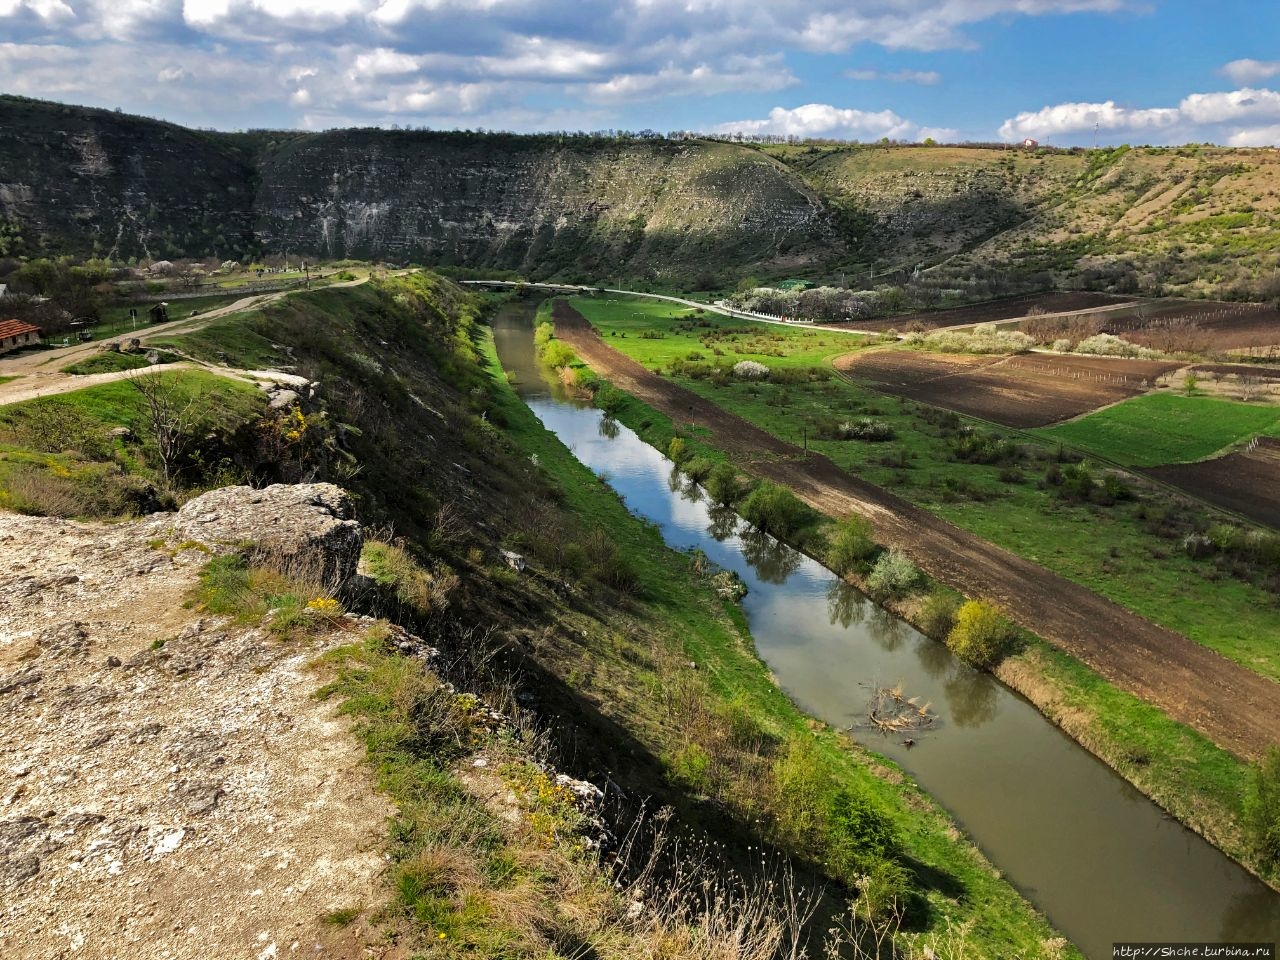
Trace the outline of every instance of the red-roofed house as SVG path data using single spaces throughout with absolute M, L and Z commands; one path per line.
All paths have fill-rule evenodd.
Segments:
M 15 319 L 0 321 L 0 355 L 23 346 L 39 344 L 41 340 L 41 331 L 39 327 Z

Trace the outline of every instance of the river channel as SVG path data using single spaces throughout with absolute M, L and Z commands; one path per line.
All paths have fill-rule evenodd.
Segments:
M 674 474 L 672 463 L 626 428 L 567 398 L 539 367 L 533 349 L 530 305 L 507 304 L 492 321 L 502 367 L 515 373 L 517 391 L 539 419 L 590 469 L 604 473 L 633 513 L 658 524 L 667 543 L 677 549 L 701 548 L 714 563 L 740 574 L 750 590 L 742 604 L 760 656 L 792 699 L 810 715 L 851 730 L 858 741 L 898 763 L 950 813 L 996 867 L 1090 958 L 1111 957 L 1113 942 L 1274 942 L 1280 939 L 1280 897 L 1197 835 L 1187 830 L 999 682 L 956 659 L 943 644 L 929 639 L 845 584 L 816 562 L 714 510 Z M 931 702 L 939 720 L 935 727 L 906 747 L 903 735 L 886 736 L 862 724 L 874 687 L 900 684 L 907 695 Z

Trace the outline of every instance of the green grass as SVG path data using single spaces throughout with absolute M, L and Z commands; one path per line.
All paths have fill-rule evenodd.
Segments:
M 0 384 L 11 382 L 21 378 L 18 376 L 0 376 Z
M 154 511 L 172 503 L 163 487 L 145 398 L 125 380 L 0 407 L 0 507 L 26 513 L 68 517 L 118 517 Z M 208 456 L 241 427 L 259 417 L 265 405 L 261 394 L 255 387 L 198 371 L 160 373 L 174 388 L 174 397 L 179 409 L 191 404 L 190 434 L 199 438 L 199 455 Z M 109 431 L 122 426 L 130 429 L 132 437 L 113 438 Z M 201 461 L 200 476 L 222 467 Z
M 815 759 L 814 776 L 864 792 L 889 812 L 909 856 L 957 880 L 964 889 L 960 905 L 932 890 L 926 895 L 939 917 L 976 918 L 974 953 L 995 957 L 1038 952 L 1048 930 L 1027 904 L 1004 882 L 996 879 L 973 847 L 953 840 L 947 817 L 908 781 L 898 786 L 874 775 L 866 764 L 888 765 L 881 758 L 869 756 L 846 736 L 809 720 L 771 680 L 767 668 L 755 655 L 744 618 L 736 607 L 719 602 L 703 588 L 692 588 L 687 558 L 666 547 L 657 528 L 631 516 L 619 499 L 549 433 L 505 384 L 490 342 L 485 346 L 497 384 L 497 417 L 525 455 L 534 455 L 562 492 L 566 508 L 586 524 L 604 529 L 644 586 L 636 620 L 655 627 L 682 646 L 677 656 L 698 663 L 697 683 L 704 683 L 707 710 L 745 709 L 752 723 L 776 738 L 807 744 Z M 648 668 L 633 669 L 630 678 L 608 688 L 606 700 L 621 710 L 652 711 L 674 680 Z M 607 664 L 591 662 L 608 654 L 588 642 L 578 656 L 577 669 L 585 675 L 610 673 Z M 671 755 L 672 773 L 702 776 L 697 750 L 690 747 Z M 661 726 L 655 719 L 628 726 L 647 732 Z M 605 689 L 597 678 L 591 686 Z
M 590 319 L 605 338 L 626 349 L 627 353 L 650 368 L 687 360 L 692 352 L 699 353 L 706 362 L 732 364 L 742 360 L 754 360 L 772 367 L 804 367 L 824 364 L 834 357 L 862 347 L 868 340 L 864 336 L 739 320 L 708 312 L 698 315 L 693 307 L 610 294 L 599 297 L 571 297 L 568 302 Z M 644 332 L 661 332 L 662 339 L 642 339 Z M 691 329 L 678 329 L 691 321 L 703 324 Z
M 144 427 L 147 415 L 146 404 L 140 393 L 126 380 L 122 380 L 0 408 L 0 426 L 13 424 L 27 411 L 40 407 L 53 410 L 66 410 L 90 419 L 105 428 L 124 426 L 139 430 Z M 175 388 L 175 397 L 178 403 L 195 402 L 202 414 L 201 421 L 209 426 L 235 423 L 254 415 L 261 405 L 261 392 L 251 385 L 197 370 L 182 370 L 162 374 Z
M 100 322 L 89 329 L 96 341 L 145 336 L 150 326 L 147 312 L 155 303 L 166 302 L 166 294 L 158 293 L 142 301 L 103 309 Z M 218 294 L 208 296 L 169 301 L 168 313 L 171 321 L 188 318 L 193 311 L 201 313 L 226 305 L 240 299 L 241 295 Z M 138 318 L 136 324 L 129 316 L 130 308 L 138 310 Z
M 1138 397 L 1059 426 L 1033 431 L 1050 440 L 1058 440 L 1126 465 L 1144 467 L 1204 459 L 1233 445 L 1259 435 L 1280 436 L 1280 407 L 1248 404 L 1208 397 L 1158 393 Z
M 999 467 L 956 461 L 949 440 L 924 418 L 925 407 L 841 380 L 783 385 L 731 382 L 719 388 L 704 380 L 675 378 L 681 385 L 783 439 L 800 445 L 807 435 L 808 446 L 859 477 L 887 489 L 981 537 L 1041 565 L 1273 679 L 1280 680 L 1280 605 L 1268 590 L 1230 577 L 1220 577 L 1210 564 L 1187 557 L 1176 543 L 1146 531 L 1135 502 L 1122 502 L 1109 507 L 1065 503 L 1037 484 L 1038 474 L 1028 469 L 1022 483 L 1002 482 Z M 888 423 L 897 435 L 893 441 L 878 443 L 821 439 L 817 431 L 821 422 L 864 417 Z M 653 342 L 631 337 L 608 342 L 635 357 Z M 1275 416 L 1280 410 L 1212 400 L 1203 402 Z M 590 300 L 582 302 L 583 313 L 595 321 Z M 1009 433 L 1011 441 L 1025 444 L 1027 435 Z M 1154 398 L 1180 404 L 1187 398 L 1158 396 Z M 1046 436 L 1045 451 L 1055 448 Z
M 151 365 L 144 353 L 121 353 L 113 351 L 105 351 L 87 359 L 76 361 L 62 368 L 62 372 L 74 375 L 87 375 L 138 369 Z M 167 360 L 162 358 L 162 362 L 171 362 L 174 358 L 170 354 Z
M 163 335 L 149 340 L 150 345 L 174 349 L 210 362 L 217 362 L 225 357 L 238 366 L 248 369 L 259 369 L 277 366 L 287 360 L 270 339 L 259 333 L 253 314 L 234 314 L 213 321 L 196 331 L 175 335 Z

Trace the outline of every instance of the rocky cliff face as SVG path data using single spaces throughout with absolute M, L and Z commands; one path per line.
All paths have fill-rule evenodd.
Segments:
M 282 136 L 208 134 L 108 112 L 0 97 L 0 220 L 20 227 L 27 252 L 73 252 L 117 257 L 240 256 L 261 246 L 270 251 L 519 269 L 538 275 L 627 276 L 710 273 L 760 264 L 801 265 L 826 261 L 841 252 L 841 236 L 819 197 L 783 165 L 749 148 L 712 142 L 612 141 L 369 130 Z
M 777 162 L 745 148 L 706 142 L 562 143 L 546 138 L 357 131 L 328 134 L 296 141 L 263 163 L 255 205 L 260 236 L 272 249 L 317 251 L 326 255 L 449 263 L 517 269 L 543 276 L 576 269 L 599 276 L 671 271 L 794 260 L 813 262 L 834 254 L 840 242 L 819 198 Z
M 0 96 L 0 220 L 21 228 L 22 245 L 9 253 L 68 252 L 124 259 L 131 256 L 169 257 L 184 254 L 238 256 L 256 246 L 252 231 L 253 162 L 227 139 L 168 124 L 91 109 Z

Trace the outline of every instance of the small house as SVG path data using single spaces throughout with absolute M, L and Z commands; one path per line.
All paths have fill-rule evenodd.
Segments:
M 1031 138 L 1027 138 L 1022 141 L 1022 147 L 1026 149 L 1035 149 L 1039 147 L 1039 142 L 1036 140 Z
M 168 305 L 167 302 L 162 302 L 152 306 L 148 311 L 149 320 L 153 324 L 157 324 L 167 322 L 169 318 L 167 309 Z
M 42 339 L 40 328 L 16 319 L 0 321 L 0 354 L 6 353 L 24 346 L 40 344 Z

